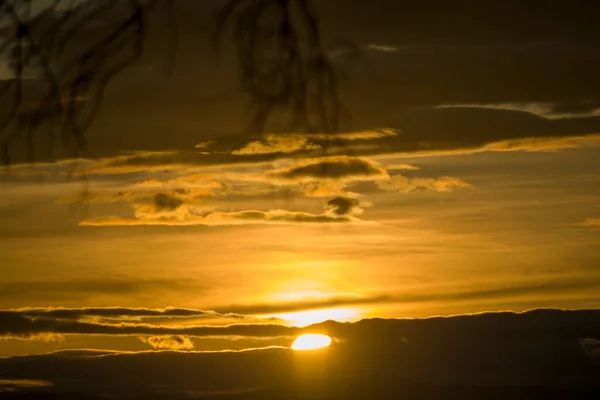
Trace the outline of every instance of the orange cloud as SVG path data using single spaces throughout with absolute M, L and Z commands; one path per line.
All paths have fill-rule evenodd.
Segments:
M 461 179 L 453 177 L 427 178 L 409 178 L 402 175 L 397 175 L 392 177 L 391 177 L 389 181 L 382 182 L 378 182 L 380 188 L 384 190 L 394 191 L 409 192 L 419 190 L 426 190 L 440 192 L 446 192 L 451 191 L 456 188 L 464 188 L 472 186 Z
M 592 227 L 600 226 L 600 218 L 587 218 L 582 224 L 582 225 L 587 226 L 594 226 Z
M 158 336 L 140 337 L 141 341 L 150 345 L 155 349 L 162 350 L 191 350 L 195 348 L 194 344 L 189 337 L 178 335 L 167 335 L 163 336 Z
M 262 224 L 311 224 L 344 223 L 364 224 L 368 223 L 350 215 L 338 215 L 334 213 L 314 214 L 303 212 L 296 212 L 284 210 L 272 210 L 266 211 L 249 210 L 233 212 L 211 212 L 206 215 L 186 214 L 168 215 L 162 214 L 154 217 L 150 214 L 135 218 L 107 217 L 100 217 L 88 219 L 79 223 L 80 226 L 147 226 L 151 225 L 162 226 L 190 226 L 195 225 L 216 226 Z

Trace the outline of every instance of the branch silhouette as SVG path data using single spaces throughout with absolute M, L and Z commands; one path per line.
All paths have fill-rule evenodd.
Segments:
M 35 161 L 33 138 L 35 134 L 45 134 L 53 147 L 57 137 L 71 157 L 78 157 L 86 147 L 85 133 L 91 125 L 101 106 L 106 87 L 112 79 L 140 58 L 144 52 L 147 16 L 153 9 L 162 4 L 173 8 L 173 0 L 111 0 L 78 2 L 55 0 L 37 15 L 32 15 L 32 0 L 2 0 L 0 4 L 0 24 L 3 28 L 0 56 L 8 60 L 12 76 L 2 82 L 0 88 L 0 101 L 7 110 L 0 115 L 0 144 L 2 152 L 2 161 L 7 165 L 11 164 L 10 148 L 19 137 L 25 140 L 30 161 Z M 112 19 L 110 26 L 103 27 L 102 33 L 97 40 L 88 42 L 80 39 L 88 29 L 109 13 Z M 33 78 L 41 89 L 37 88 L 33 94 L 27 92 L 27 82 Z
M 114 78 L 141 58 L 148 44 L 147 35 L 149 15 L 157 9 L 167 22 L 166 34 L 170 37 L 172 52 L 168 54 L 171 70 L 177 45 L 178 31 L 176 16 L 177 0 L 54 0 L 41 11 L 33 12 L 32 0 L 0 0 L 0 57 L 9 61 L 11 77 L 0 82 L 0 104 L 4 105 L 0 117 L 0 148 L 2 161 L 8 166 L 11 162 L 11 148 L 19 139 L 25 142 L 29 161 L 35 161 L 34 136 L 46 136 L 52 150 L 59 141 L 70 158 L 80 157 L 87 147 L 86 134 L 101 107 L 107 87 Z M 340 116 L 344 110 L 338 98 L 338 76 L 322 42 L 321 33 L 314 5 L 310 0 L 228 0 L 215 16 L 211 40 L 216 50 L 227 37 L 231 37 L 238 57 L 241 90 L 249 96 L 254 112 L 245 131 L 259 135 L 267 130 L 271 122 L 276 121 L 284 132 L 332 133 L 339 130 Z M 95 28 L 93 40 L 86 37 L 86 31 Z M 36 90 L 32 93 L 29 80 L 36 80 Z
M 309 0 L 232 0 L 218 13 L 212 41 L 216 46 L 229 29 L 232 34 L 239 60 L 241 87 L 249 96 L 255 108 L 253 120 L 247 129 L 252 133 L 263 132 L 269 121 L 278 110 L 288 114 L 285 130 L 289 132 L 334 132 L 338 130 L 341 104 L 338 99 L 337 78 L 334 68 L 321 41 L 321 34 L 316 14 Z

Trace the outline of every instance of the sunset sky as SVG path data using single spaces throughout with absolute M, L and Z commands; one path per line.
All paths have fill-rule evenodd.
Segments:
M 219 1 L 183 2 L 177 17 L 181 30 L 172 73 L 167 75 L 169 43 L 158 28 L 150 31 L 144 57 L 109 84 L 100 112 L 87 134 L 88 150 L 81 160 L 71 160 L 58 149 L 50 154 L 44 138 L 37 140 L 38 162 L 31 164 L 18 144 L 12 149 L 15 161 L 0 176 L 0 336 L 0 356 L 29 355 L 61 350 L 93 349 L 110 351 L 181 350 L 238 350 L 291 343 L 288 327 L 309 325 L 330 319 L 345 322 L 373 317 L 414 318 L 507 310 L 518 312 L 537 308 L 600 309 L 600 30 L 597 2 L 541 1 L 465 1 L 460 11 L 447 2 L 378 0 L 319 1 L 317 9 L 328 55 L 345 77 L 340 82 L 340 100 L 346 108 L 338 134 L 283 132 L 276 122 L 264 132 L 245 132 L 251 110 L 248 98 L 238 90 L 237 61 L 226 41 L 218 55 L 211 49 L 208 26 Z M 7 64 L 0 66 L 3 79 L 11 79 Z

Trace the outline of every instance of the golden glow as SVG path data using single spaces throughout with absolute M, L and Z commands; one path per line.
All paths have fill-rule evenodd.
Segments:
M 292 350 L 311 350 L 323 348 L 329 346 L 333 340 L 329 336 L 320 334 L 303 334 L 296 339 L 292 345 Z
M 342 321 L 346 321 L 356 319 L 359 314 L 359 310 L 352 308 L 332 308 L 330 309 L 324 309 L 298 312 L 273 315 L 271 316 L 287 321 L 290 325 L 302 327 L 329 320 Z
M 325 299 L 331 295 L 319 290 L 294 290 L 283 293 L 279 293 L 273 298 L 278 301 L 298 301 L 305 300 Z

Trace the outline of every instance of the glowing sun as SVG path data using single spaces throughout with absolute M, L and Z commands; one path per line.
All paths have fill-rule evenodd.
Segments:
M 329 336 L 320 334 L 303 334 L 296 339 L 292 345 L 292 350 L 311 350 L 323 348 L 329 346 L 333 340 Z

